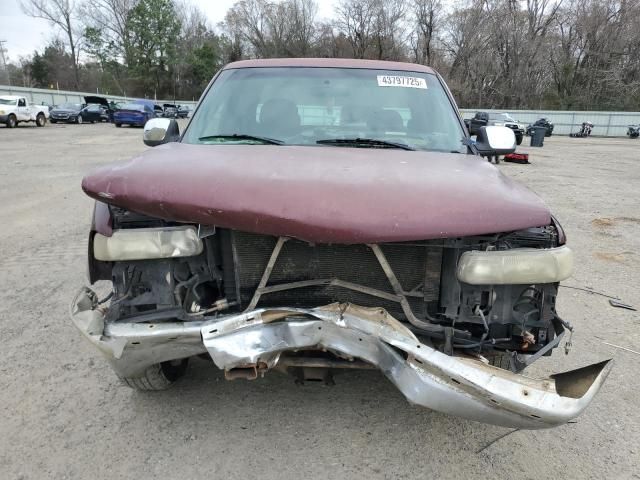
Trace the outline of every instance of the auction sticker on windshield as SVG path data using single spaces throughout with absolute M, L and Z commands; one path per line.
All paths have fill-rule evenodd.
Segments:
M 378 86 L 387 87 L 399 87 L 412 88 L 427 89 L 427 84 L 424 78 L 404 76 L 378 75 L 377 80 Z

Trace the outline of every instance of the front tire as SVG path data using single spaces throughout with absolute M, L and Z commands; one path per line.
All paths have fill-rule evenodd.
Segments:
M 144 391 L 159 391 L 168 389 L 171 385 L 185 374 L 189 358 L 179 360 L 159 363 L 148 367 L 140 377 L 120 377 L 123 382 L 128 386 L 137 390 Z
M 39 113 L 36 117 L 36 122 L 35 122 L 37 127 L 44 127 L 46 123 L 46 118 L 44 114 L 43 113 Z
M 119 128 L 123 125 L 121 123 L 115 123 L 115 127 Z
M 523 141 L 523 137 L 521 136 L 517 136 L 516 139 L 516 143 L 518 146 L 521 145 L 522 141 Z
M 78 115 L 77 120 L 76 118 L 76 122 L 77 124 L 81 124 L 83 123 L 83 119 L 81 115 Z
M 17 125 L 17 118 L 14 116 L 16 115 L 11 114 L 8 118 L 6 124 L 8 128 L 15 128 Z

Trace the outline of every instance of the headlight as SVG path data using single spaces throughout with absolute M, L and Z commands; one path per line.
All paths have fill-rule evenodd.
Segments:
M 5 112 L 2 110 L 0 110 L 0 115 L 4 115 Z
M 557 248 L 545 249 L 532 249 L 526 248 L 501 251 L 476 251 L 464 252 L 460 258 L 457 271 L 457 278 L 463 282 L 476 285 L 511 284 L 554 283 L 570 277 L 573 271 L 573 253 L 566 245 Z
M 187 225 L 187 227 L 150 228 L 115 230 L 110 238 L 97 233 L 94 237 L 93 249 L 95 259 L 102 261 L 114 261 L 137 260 L 195 256 L 202 252 L 203 246 L 195 228 Z

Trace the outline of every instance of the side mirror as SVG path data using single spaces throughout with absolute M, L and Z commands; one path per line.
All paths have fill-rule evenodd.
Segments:
M 489 126 L 485 127 L 481 127 L 478 132 L 476 138 L 476 147 L 481 156 L 495 156 L 513 153 L 516 149 L 516 141 L 514 132 L 510 128 L 502 126 Z
M 143 132 L 143 140 L 145 144 L 152 147 L 167 143 L 179 141 L 180 136 L 179 127 L 177 122 L 173 119 L 163 118 L 152 118 L 145 124 Z

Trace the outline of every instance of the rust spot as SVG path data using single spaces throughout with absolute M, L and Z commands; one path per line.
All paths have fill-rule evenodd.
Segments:
M 253 380 L 257 379 L 258 375 L 258 365 L 254 364 L 249 365 L 245 365 L 226 370 L 224 373 L 225 379 L 230 380 L 240 379 Z

